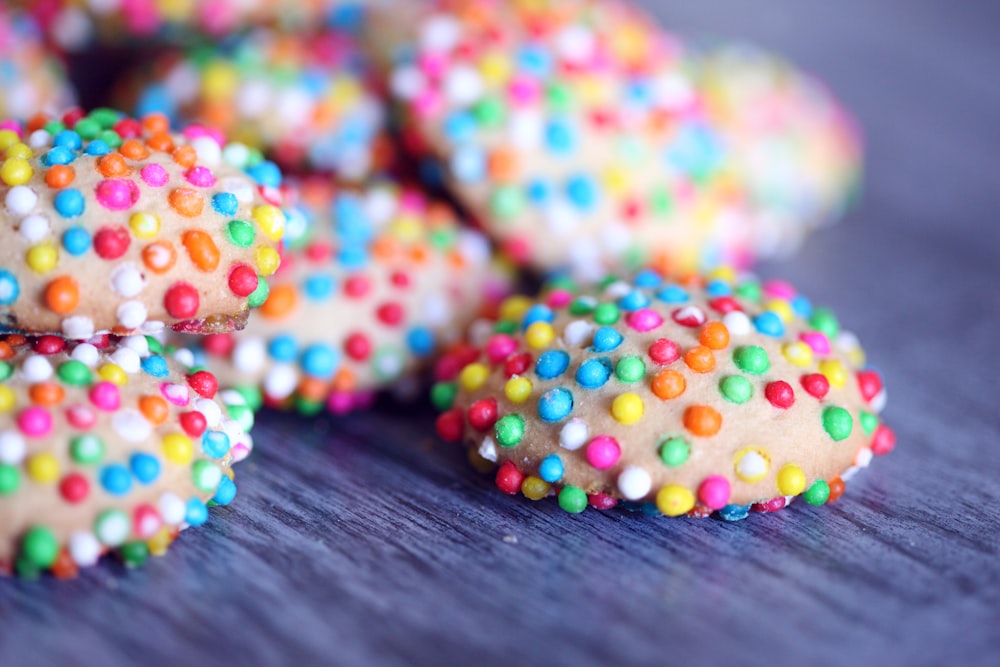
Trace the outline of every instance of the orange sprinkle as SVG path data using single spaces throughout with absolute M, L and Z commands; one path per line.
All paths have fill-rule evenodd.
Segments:
M 415 245 L 409 249 L 409 255 L 411 260 L 416 263 L 421 264 L 425 263 L 429 258 L 430 253 L 427 247 L 423 245 Z
M 715 369 L 715 358 L 710 348 L 700 345 L 691 348 L 685 352 L 684 357 L 685 363 L 694 371 L 700 373 L 705 373 Z
M 100 173 L 107 178 L 125 176 L 128 172 L 128 167 L 123 156 L 117 153 L 109 153 L 98 159 L 97 166 Z
M 6 334 L 6 341 L 12 348 L 16 348 L 21 347 L 27 344 L 27 339 L 25 335 L 19 334 Z
M 340 392 L 350 392 L 354 390 L 356 386 L 356 380 L 354 372 L 349 367 L 341 367 L 336 373 L 333 380 L 333 390 Z
M 298 386 L 297 392 L 299 396 L 307 400 L 316 402 L 321 401 L 325 398 L 326 392 L 326 384 L 317 378 L 305 376 L 301 381 Z
M 9 359 L 15 355 L 14 351 L 9 344 L 5 341 L 0 341 L 0 360 L 5 360 Z
M 448 255 L 448 260 L 450 265 L 455 268 L 460 269 L 464 268 L 467 264 L 465 256 L 457 250 L 453 250 Z
M 147 420 L 154 425 L 159 425 L 164 423 L 167 419 L 169 415 L 169 410 L 168 405 L 164 398 L 154 395 L 141 396 L 138 403 L 140 411 Z
M 387 236 L 383 236 L 375 239 L 371 245 L 371 251 L 374 257 L 383 261 L 390 261 L 397 257 L 400 249 L 398 243 L 393 239 Z
M 31 386 L 29 390 L 29 397 L 32 402 L 38 405 L 47 406 L 52 406 L 60 404 L 65 396 L 65 392 L 59 384 L 52 382 L 39 382 Z
M 152 113 L 145 116 L 141 119 L 142 125 L 145 132 L 151 135 L 166 133 L 169 131 L 169 120 L 165 115 L 157 113 Z
M 64 275 L 54 279 L 45 287 L 44 298 L 45 302 L 49 309 L 59 314 L 66 314 L 73 311 L 79 303 L 79 288 L 76 280 L 70 276 Z
M 827 502 L 829 503 L 834 502 L 842 496 L 846 489 L 846 484 L 838 475 L 828 482 L 829 490 L 829 496 Z
M 722 425 L 722 415 L 710 406 L 702 405 L 692 405 L 685 410 L 683 419 L 685 427 L 694 435 L 703 436 L 711 436 L 717 434 Z
M 145 246 L 142 252 L 142 258 L 146 267 L 157 274 L 162 274 L 168 271 L 174 266 L 176 259 L 176 252 L 173 246 L 169 241 L 161 240 Z
M 181 215 L 191 218 L 199 216 L 202 212 L 204 205 L 204 197 L 198 192 L 190 188 L 181 187 L 173 190 L 168 197 L 168 201 L 171 207 Z
M 235 106 L 227 101 L 226 103 L 207 103 L 203 105 L 199 112 L 199 116 L 206 125 L 218 128 L 229 128 L 236 124 L 237 120 Z
M 78 575 L 79 569 L 66 547 L 61 548 L 55 561 L 50 567 L 50 571 L 55 578 L 63 580 L 75 578 Z
M 44 113 L 38 113 L 33 116 L 27 121 L 26 126 L 28 133 L 30 133 L 43 128 L 51 119 Z
M 723 350 L 729 345 L 730 337 L 727 327 L 721 322 L 708 322 L 702 329 L 699 336 L 699 341 L 706 347 L 712 350 Z
M 119 152 L 124 156 L 133 160 L 143 160 L 149 156 L 149 151 L 141 141 L 134 139 L 127 139 L 119 148 Z
M 508 182 L 513 180 L 517 177 L 518 167 L 516 154 L 510 150 L 502 148 L 498 148 L 492 152 L 488 159 L 488 170 L 491 176 L 495 179 L 502 182 Z
M 172 139 L 168 133 L 164 132 L 160 133 L 156 133 L 149 137 L 146 143 L 148 148 L 155 151 L 166 152 L 171 152 L 174 148 L 174 144 Z
M 260 308 L 260 313 L 264 316 L 270 319 L 279 319 L 289 314 L 297 304 L 298 296 L 294 285 L 285 284 L 272 287 L 267 298 Z
M 195 149 L 189 145 L 183 145 L 178 147 L 173 151 L 172 156 L 176 163 L 183 167 L 190 167 L 194 166 L 197 160 L 197 154 Z
M 68 186 L 75 180 L 75 171 L 73 167 L 68 165 L 54 165 L 47 170 L 45 176 L 45 181 L 48 186 L 53 189 L 60 189 Z
M 189 230 L 182 236 L 182 241 L 192 262 L 202 271 L 212 271 L 217 268 L 220 260 L 220 252 L 210 235 L 200 230 Z
M 659 398 L 663 400 L 673 399 L 683 394 L 686 388 L 686 382 L 683 376 L 675 370 L 671 369 L 664 369 L 657 374 L 652 381 L 651 388 L 654 394 Z

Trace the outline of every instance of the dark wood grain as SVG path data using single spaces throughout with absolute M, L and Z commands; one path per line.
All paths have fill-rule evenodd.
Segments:
M 994 664 L 1000 654 L 1000 410 L 996 333 L 1000 327 L 1000 63 L 1000 7 L 988 0 L 936 4 L 926 0 L 664 0 L 648 3 L 671 25 L 690 34 L 746 38 L 780 51 L 824 78 L 860 119 L 869 139 L 868 175 L 861 204 L 842 225 L 817 233 L 793 259 L 760 267 L 762 274 L 788 277 L 819 302 L 834 305 L 888 378 L 888 419 L 898 432 L 898 450 L 860 475 L 837 504 L 818 509 L 802 506 L 740 522 L 653 519 L 620 511 L 569 516 L 552 504 L 497 495 L 490 480 L 470 472 L 461 453 L 432 440 L 432 417 L 423 409 L 384 404 L 369 414 L 310 421 L 273 413 L 260 418 L 257 452 L 239 471 L 240 496 L 202 528 L 185 533 L 166 556 L 130 573 L 111 563 L 86 572 L 75 582 L 0 580 L 0 665 L 100 664 L 578 665 L 582 664 L 951 665 Z

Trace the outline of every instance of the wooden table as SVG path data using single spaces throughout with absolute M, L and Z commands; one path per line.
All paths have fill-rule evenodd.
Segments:
M 816 234 L 795 258 L 762 266 L 761 275 L 789 277 L 817 302 L 834 306 L 888 378 L 888 419 L 898 434 L 897 450 L 860 475 L 838 503 L 817 510 L 796 502 L 789 510 L 732 524 L 716 520 L 663 520 L 616 511 L 568 516 L 553 503 L 500 496 L 490 480 L 469 471 L 460 452 L 435 441 L 428 411 L 385 404 L 373 412 L 344 419 L 261 416 L 255 455 L 239 469 L 240 495 L 232 507 L 216 510 L 206 527 L 185 533 L 166 556 L 130 573 L 113 563 L 93 568 L 72 582 L 0 580 L 0 665 L 232 664 L 447 665 L 980 665 L 1000 663 L 1000 335 L 1000 9 L 990 0 L 938 3 L 903 0 L 663 0 L 649 3 L 672 26 L 687 33 L 745 37 L 776 50 L 822 76 L 858 116 L 869 138 L 868 174 L 862 202 L 843 224 Z

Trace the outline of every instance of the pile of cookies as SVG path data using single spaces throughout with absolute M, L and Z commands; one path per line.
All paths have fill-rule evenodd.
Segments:
M 0 234 L 0 573 L 68 577 L 110 552 L 131 566 L 163 552 L 182 529 L 206 522 L 210 508 L 235 498 L 233 465 L 251 454 L 254 418 L 260 410 L 291 409 L 304 416 L 362 409 L 384 388 L 412 396 L 430 390 L 440 438 L 467 446 L 474 467 L 493 472 L 499 490 L 537 500 L 552 496 L 569 513 L 622 506 L 651 514 L 736 519 L 781 508 L 797 497 L 814 506 L 837 500 L 851 474 L 894 447 L 894 434 L 878 417 L 886 401 L 881 377 L 830 309 L 814 305 L 786 282 L 758 280 L 748 271 L 757 260 L 792 253 L 811 230 L 837 218 L 857 190 L 861 145 L 851 120 L 821 84 L 769 54 L 744 46 L 695 49 L 622 0 L 425 0 L 408 4 L 339 0 L 172 3 L 57 1 L 0 8 Z M 94 108 L 80 108 L 64 63 L 106 63 L 108 73 L 73 72 Z

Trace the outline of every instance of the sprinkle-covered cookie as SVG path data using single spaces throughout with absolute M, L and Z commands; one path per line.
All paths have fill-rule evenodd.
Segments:
M 123 107 L 135 107 L 136 113 L 163 112 L 176 123 L 196 122 L 221 129 L 228 136 L 262 150 L 282 165 L 331 172 L 341 180 L 356 181 L 385 167 L 392 149 L 383 131 L 384 113 L 382 102 L 372 89 L 370 73 L 356 46 L 354 34 L 341 26 L 313 34 L 290 33 L 262 29 L 223 43 L 221 47 L 169 53 L 125 78 L 120 87 Z
M 285 217 L 279 205 L 280 170 L 241 144 L 226 143 L 218 133 L 193 125 L 180 134 L 169 133 L 165 117 L 153 115 L 134 120 L 108 108 L 85 114 L 74 109 L 59 117 L 36 116 L 25 126 L 10 122 L 0 123 L 0 148 L 6 158 L 0 164 L 0 238 L 0 326 L 22 332 L 57 333 L 71 339 L 85 339 L 97 333 L 155 332 L 166 326 L 185 332 L 208 333 L 243 328 L 249 308 L 262 304 L 267 295 L 266 277 L 275 271 L 280 260 L 277 245 L 284 231 Z
M 104 335 L 83 343 L 73 343 L 52 335 L 30 338 L 15 334 L 0 336 L 0 574 L 15 571 L 27 577 L 49 570 L 59 577 L 72 576 L 78 568 L 94 564 L 104 552 L 116 551 L 127 564 L 138 565 L 150 555 L 161 555 L 182 528 L 204 524 L 210 506 L 229 504 L 236 492 L 230 465 L 247 455 L 252 444 L 243 427 L 252 423 L 252 415 L 245 406 L 235 406 L 231 414 L 218 399 L 216 378 L 204 370 L 187 370 L 164 356 L 156 339 L 137 335 L 112 342 Z
M 851 473 L 894 447 L 894 433 L 878 418 L 885 401 L 881 375 L 867 365 L 855 335 L 843 330 L 831 309 L 814 306 L 786 282 L 734 279 L 732 271 L 719 270 L 707 278 L 675 283 L 645 269 L 630 282 L 615 281 L 598 290 L 575 292 L 566 286 L 553 288 L 537 300 L 513 296 L 500 307 L 501 318 L 476 346 L 458 346 L 440 362 L 432 399 L 444 411 L 436 424 L 442 439 L 468 444 L 478 458 L 499 464 L 495 482 L 502 491 L 535 499 L 555 494 L 564 510 L 576 513 L 591 505 L 605 510 L 622 499 L 671 516 L 705 516 L 717 511 L 724 519 L 740 519 L 750 511 L 774 511 L 798 495 L 813 506 L 839 498 Z
M 329 179 L 314 178 L 290 184 L 288 233 L 282 267 L 275 276 L 267 300 L 240 334 L 216 335 L 197 341 L 206 357 L 196 357 L 215 372 L 223 386 L 238 388 L 254 400 L 311 413 L 324 408 L 337 412 L 360 406 L 378 389 L 407 383 L 441 346 L 460 335 L 466 325 L 490 304 L 497 304 L 509 290 L 510 275 L 492 260 L 489 243 L 480 233 L 461 227 L 455 213 L 445 204 L 428 199 L 420 190 L 388 182 L 354 191 L 336 188 Z
M 712 64 L 704 81 L 697 57 L 630 4 L 614 0 L 522 1 L 437 0 L 432 10 L 410 25 L 412 37 L 396 50 L 388 87 L 402 108 L 403 135 L 412 151 L 436 158 L 447 187 L 514 259 L 541 269 L 568 268 L 581 279 L 597 281 L 609 270 L 651 265 L 672 270 L 712 267 L 724 261 L 740 266 L 795 245 L 803 226 L 829 214 L 853 181 L 858 155 L 857 140 L 832 98 L 785 67 L 773 75 L 764 68 L 748 87 L 743 72 L 732 88 L 726 80 L 728 65 Z M 822 173 L 836 183 L 832 204 L 825 180 L 819 193 L 812 178 L 783 179 L 798 168 Z M 759 117 L 733 110 L 749 87 Z
M 61 62 L 45 50 L 37 24 L 26 14 L 0 7 L 0 117 L 26 118 L 40 111 L 63 109 L 73 104 L 75 95 L 68 82 Z

